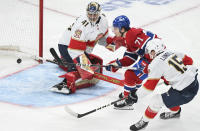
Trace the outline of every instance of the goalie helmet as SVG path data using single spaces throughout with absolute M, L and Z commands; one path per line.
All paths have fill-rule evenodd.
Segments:
M 86 12 L 87 10 L 87 16 L 90 21 L 90 22 L 95 23 L 98 19 L 100 15 L 101 9 L 100 4 L 99 4 L 96 2 L 90 2 L 87 7 Z
M 166 48 L 162 40 L 160 39 L 152 39 L 154 40 L 150 40 L 147 44 L 146 47 L 146 51 L 145 52 L 149 54 L 152 59 L 159 54 L 165 51 Z M 153 57 L 152 52 L 153 50 L 155 53 L 155 54 Z

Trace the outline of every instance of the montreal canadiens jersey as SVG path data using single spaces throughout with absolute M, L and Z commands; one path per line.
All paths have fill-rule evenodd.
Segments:
M 120 61 L 123 67 L 124 66 L 129 66 L 135 62 L 138 58 L 138 56 L 147 58 L 150 62 L 151 61 L 149 57 L 145 53 L 145 49 L 148 42 L 153 39 L 158 37 L 157 35 L 149 31 L 146 31 L 140 28 L 131 28 L 126 34 L 124 44 L 125 45 L 127 49 L 125 53 L 124 52 L 124 56 Z
M 149 73 L 148 79 L 152 80 L 156 79 L 160 79 L 163 76 L 169 83 L 172 87 L 173 88 L 180 91 L 181 90 L 182 90 L 192 83 L 194 80 L 197 73 L 197 69 L 195 66 L 191 65 L 189 65 L 185 66 L 183 63 L 182 59 L 183 59 L 185 55 L 181 53 L 180 53 L 167 50 L 166 51 L 157 56 L 151 63 L 148 68 L 150 72 Z
M 130 52 L 134 52 L 138 54 L 139 55 L 143 56 L 145 52 L 145 48 L 147 43 L 151 40 L 158 37 L 157 36 L 157 35 L 149 31 L 146 31 L 140 28 L 131 28 L 127 33 L 125 39 L 125 44 L 127 48 L 127 51 Z
M 106 36 L 108 31 L 108 22 L 105 16 L 106 15 L 101 14 L 99 18 L 96 23 L 92 24 L 89 20 L 87 16 L 82 16 L 77 18 L 75 22 L 65 31 L 62 37 L 59 42 L 59 44 L 69 45 L 68 46 L 68 48 L 71 49 L 83 51 L 87 50 L 89 48 L 92 50 L 96 43 L 95 42 L 96 39 L 99 34 L 104 34 L 104 36 Z M 87 52 L 90 53 L 91 53 L 91 51 Z

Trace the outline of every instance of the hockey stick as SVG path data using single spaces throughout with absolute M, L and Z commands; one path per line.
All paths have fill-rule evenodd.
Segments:
M 116 78 L 105 75 L 101 73 L 94 72 L 94 78 L 96 78 L 100 80 L 101 80 L 114 84 L 121 86 L 124 86 L 124 81 Z
M 95 112 L 102 109 L 110 106 L 124 99 L 124 98 L 120 99 L 119 99 L 112 102 L 103 106 L 97 108 L 86 112 L 81 114 L 79 113 L 77 113 L 73 111 L 67 106 L 65 106 L 65 111 L 69 113 L 71 115 L 75 117 L 80 118 Z
M 85 66 L 89 66 L 90 67 L 94 66 L 99 67 L 107 67 L 107 65 L 103 65 L 89 64 L 74 63 L 71 63 L 67 62 L 68 65 Z M 53 57 L 57 60 L 59 61 L 57 62 L 61 64 L 59 65 L 63 65 L 64 67 L 64 65 L 57 54 L 54 48 L 50 48 L 50 51 Z M 133 67 L 126 67 L 118 66 L 114 66 L 115 68 L 126 69 L 130 69 L 137 70 L 137 68 Z

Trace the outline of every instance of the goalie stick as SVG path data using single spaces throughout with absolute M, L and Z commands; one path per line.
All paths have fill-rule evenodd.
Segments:
M 81 114 L 79 113 L 77 113 L 72 110 L 67 106 L 65 106 L 65 111 L 71 115 L 77 118 L 80 118 L 95 112 L 102 109 L 110 106 L 124 99 L 124 98 L 120 99 L 119 99 L 112 102 L 103 106 L 97 108 L 86 112 Z
M 50 51 L 53 57 L 57 60 L 59 65 L 64 65 L 62 66 L 68 67 L 66 66 L 65 65 L 62 61 L 61 61 L 54 48 L 50 48 Z M 75 63 L 77 64 L 73 63 L 69 63 L 69 62 L 66 64 L 71 65 L 82 66 L 80 65 L 84 66 L 88 66 L 93 67 L 91 66 L 103 67 L 107 67 L 107 65 L 99 65 L 91 64 L 87 64 Z M 130 69 L 137 70 L 137 68 L 133 67 L 126 67 L 118 66 L 114 66 L 115 68 L 126 69 Z

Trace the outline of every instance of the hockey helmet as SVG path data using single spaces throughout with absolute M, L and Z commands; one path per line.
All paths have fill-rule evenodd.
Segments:
M 116 27 L 120 29 L 121 30 L 122 28 L 126 28 L 124 29 L 127 30 L 130 28 L 130 21 L 127 16 L 123 15 L 119 15 L 121 16 L 116 17 L 113 22 L 113 27 Z
M 101 7 L 100 4 L 99 4 L 96 2 L 90 2 L 87 7 L 86 9 L 87 13 L 87 16 L 91 23 L 92 22 L 96 22 L 98 19 L 101 11 Z
M 153 39 L 148 42 L 145 49 L 146 49 L 146 53 L 148 53 L 149 54 L 151 58 L 153 58 L 159 54 L 163 52 L 165 52 L 163 51 L 167 48 L 166 47 L 161 39 L 155 38 L 157 39 Z M 155 56 L 152 56 L 151 52 L 154 51 L 155 52 Z

